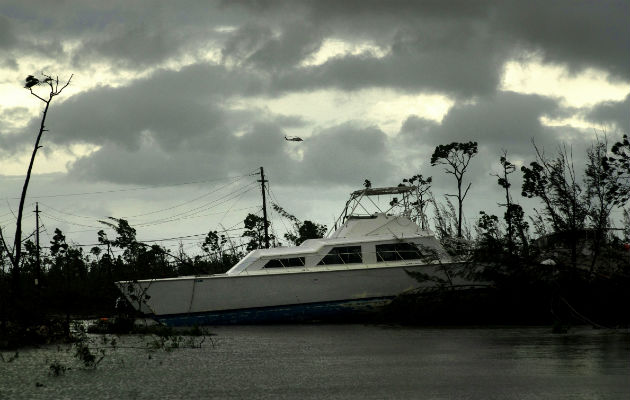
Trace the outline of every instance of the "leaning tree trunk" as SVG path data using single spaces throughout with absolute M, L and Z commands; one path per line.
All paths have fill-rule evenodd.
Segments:
M 14 288 L 19 291 L 19 277 L 20 273 L 19 268 L 21 256 L 22 217 L 26 195 L 31 176 L 35 158 L 38 150 L 41 146 L 39 145 L 43 132 L 46 131 L 45 126 L 45 122 L 50 103 L 54 94 L 51 93 L 49 99 L 45 103 L 46 105 L 44 109 L 39 131 L 35 142 L 27 172 L 21 194 L 16 225 L 16 229 L 14 245 L 15 254 L 12 261 L 12 273 Z
M 31 176 L 36 155 L 39 148 L 42 147 L 40 144 L 42 136 L 45 131 L 45 122 L 50 104 L 55 96 L 59 95 L 71 82 L 72 75 L 64 85 L 60 87 L 58 77 L 53 79 L 52 76 L 44 75 L 44 79 L 40 81 L 32 76 L 27 77 L 25 86 L 30 92 L 34 96 L 45 104 L 39 130 L 32 153 L 20 198 L 16 223 L 16 229 L 14 239 L 14 246 L 11 252 L 8 247 L 1 230 L 0 231 L 0 237 L 2 245 L 8 256 L 12 265 L 11 272 L 13 289 L 20 292 L 20 265 L 22 253 L 22 220 L 25 200 Z M 33 87 L 42 84 L 47 84 L 50 90 L 47 98 L 42 97 L 33 91 Z

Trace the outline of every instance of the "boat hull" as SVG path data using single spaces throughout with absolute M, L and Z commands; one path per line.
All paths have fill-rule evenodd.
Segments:
M 383 297 L 367 299 L 298 304 L 231 310 L 205 312 L 190 314 L 180 314 L 153 316 L 157 321 L 170 326 L 194 326 L 248 324 L 268 324 L 290 322 L 335 321 L 359 321 L 390 303 L 393 297 Z
M 118 286 L 136 309 L 167 325 L 178 326 L 277 322 L 343 318 L 375 310 L 386 304 L 401 293 L 423 287 L 436 286 L 436 280 L 447 280 L 445 270 L 454 267 L 441 265 L 403 265 L 391 267 L 370 267 L 327 270 L 318 269 L 298 272 L 231 276 L 217 275 L 202 277 L 188 277 L 130 282 L 119 282 Z M 417 280 L 413 273 L 421 273 L 434 279 Z

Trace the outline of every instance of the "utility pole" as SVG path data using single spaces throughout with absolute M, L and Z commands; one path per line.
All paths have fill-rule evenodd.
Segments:
M 35 211 L 36 217 L 36 256 L 37 268 L 36 272 L 35 285 L 39 287 L 41 271 L 40 254 L 40 231 L 39 216 L 40 210 L 39 212 L 38 202 L 36 202 L 36 207 Z
M 261 183 L 262 197 L 263 205 L 263 215 L 264 225 L 265 245 L 265 249 L 270 247 L 269 241 L 268 228 L 269 223 L 268 222 L 266 205 L 265 182 L 269 181 L 265 180 L 263 167 L 261 165 L 260 169 L 260 173 L 261 179 L 257 181 Z

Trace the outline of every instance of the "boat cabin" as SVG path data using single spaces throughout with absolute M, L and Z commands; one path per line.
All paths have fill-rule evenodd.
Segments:
M 448 257 L 431 232 L 420 230 L 416 224 L 405 216 L 393 216 L 380 213 L 369 216 L 351 216 L 334 232 L 327 238 L 306 240 L 300 246 L 253 250 L 225 274 L 230 275 L 251 274 L 313 270 L 323 268 L 332 269 L 369 266 L 374 267 L 407 264 L 422 264 L 443 261 Z

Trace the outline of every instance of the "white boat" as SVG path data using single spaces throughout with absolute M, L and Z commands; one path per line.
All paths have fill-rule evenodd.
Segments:
M 300 246 L 253 250 L 224 274 L 117 282 L 118 287 L 137 310 L 167 325 L 180 326 L 312 320 L 343 317 L 377 309 L 402 293 L 416 289 L 436 285 L 435 280 L 417 279 L 420 274 L 443 282 L 462 283 L 451 273 L 461 265 L 452 262 L 430 230 L 422 230 L 408 216 L 377 213 L 366 216 L 355 216 L 349 208 L 349 200 L 338 228 L 326 238 L 305 240 Z M 406 192 L 404 188 L 367 189 L 353 193 L 351 200 L 375 194 Z

